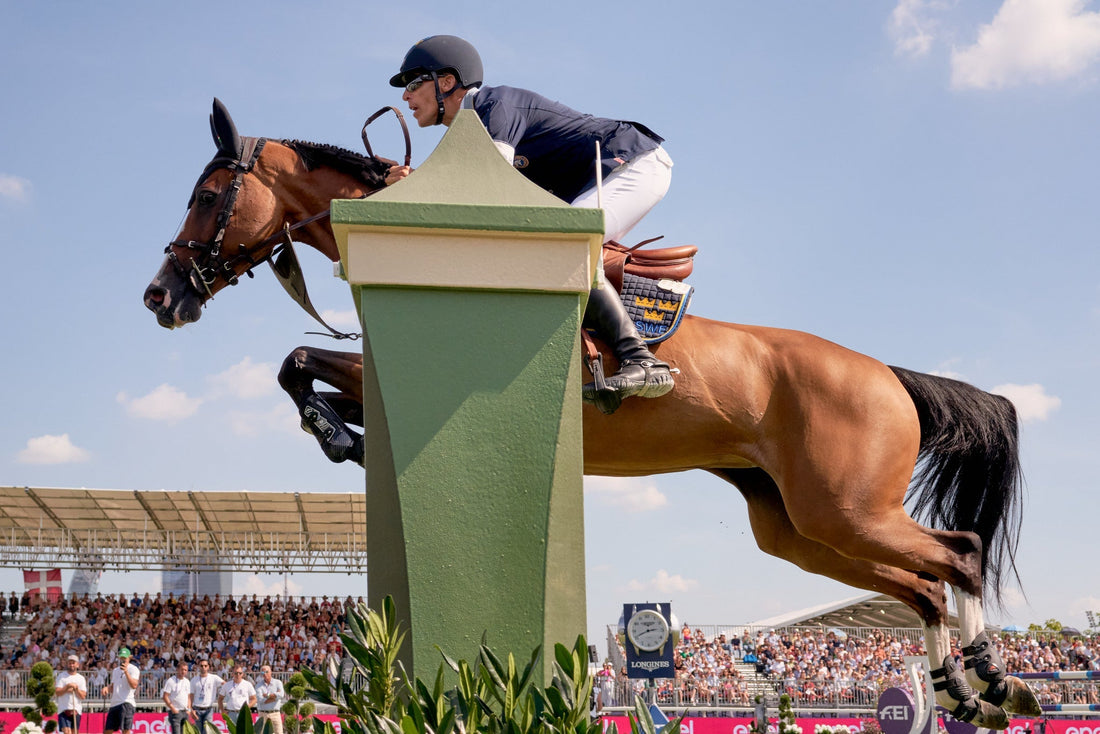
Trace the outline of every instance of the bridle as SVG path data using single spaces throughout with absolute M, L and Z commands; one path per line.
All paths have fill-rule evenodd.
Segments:
M 203 303 L 213 298 L 213 287 L 221 277 L 230 287 L 240 283 L 235 268 L 242 261 L 248 263 L 243 273 L 253 279 L 253 269 L 264 262 L 269 263 L 280 282 L 294 300 L 338 339 L 355 338 L 359 335 L 347 334 L 334 329 L 323 320 L 309 301 L 300 267 L 293 249 L 293 232 L 330 218 L 329 208 L 293 224 L 285 223 L 282 229 L 249 247 L 242 243 L 237 244 L 237 253 L 223 255 L 224 237 L 246 174 L 253 170 L 267 142 L 266 138 L 240 137 L 241 146 L 235 157 L 223 153 L 215 157 L 205 168 L 193 188 L 188 204 L 188 210 L 194 204 L 199 186 L 216 170 L 229 169 L 234 176 L 225 197 L 224 205 L 216 218 L 217 231 L 211 240 L 205 242 L 178 239 L 170 241 L 165 249 L 166 257 L 178 274 L 199 297 Z M 385 112 L 394 111 L 402 128 L 406 147 L 404 165 L 409 166 L 411 162 L 411 139 L 403 114 L 393 106 L 382 108 L 367 119 L 362 130 L 362 138 L 369 157 L 375 158 L 367 136 L 367 127 Z M 197 253 L 191 260 L 190 269 L 183 265 L 172 247 L 186 248 Z M 270 246 L 272 251 L 258 259 L 252 255 Z M 276 261 L 280 253 L 286 253 Z
M 234 268 L 242 260 L 250 263 L 244 273 L 253 278 L 252 268 L 276 255 L 274 251 L 260 260 L 253 259 L 249 248 L 242 243 L 238 245 L 238 252 L 225 258 L 222 253 L 224 237 L 246 174 L 253 170 L 268 139 L 243 137 L 241 154 L 236 158 L 225 155 L 216 156 L 205 168 L 195 185 L 188 203 L 188 209 L 194 204 L 199 186 L 216 170 L 227 169 L 234 173 L 234 177 L 226 194 L 223 206 L 216 218 L 217 231 L 212 239 L 205 242 L 177 239 L 170 242 L 164 250 L 167 258 L 177 272 L 199 296 L 204 301 L 213 298 L 212 286 L 221 278 L 229 285 L 236 285 L 240 280 Z M 172 247 L 182 247 L 198 252 L 191 260 L 191 269 L 183 266 Z M 252 251 L 260 249 L 274 241 L 270 237 L 252 247 Z

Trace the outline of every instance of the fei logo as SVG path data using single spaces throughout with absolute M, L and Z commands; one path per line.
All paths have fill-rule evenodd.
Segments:
M 877 718 L 884 734 L 909 734 L 916 711 L 916 706 L 911 694 L 903 689 L 894 687 L 887 689 L 880 695 L 876 710 Z
M 892 705 L 881 707 L 878 712 L 879 720 L 909 721 L 912 711 L 910 708 L 902 705 Z

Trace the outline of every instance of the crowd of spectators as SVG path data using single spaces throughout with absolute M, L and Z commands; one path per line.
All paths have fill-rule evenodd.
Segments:
M 24 624 L 14 644 L 0 651 L 4 671 L 26 670 L 42 659 L 58 670 L 67 655 L 77 655 L 93 689 L 98 691 L 97 676 L 105 677 L 123 646 L 132 651 L 134 663 L 142 669 L 143 687 L 157 687 L 164 678 L 171 675 L 178 661 L 210 660 L 211 671 L 228 680 L 233 666 L 240 663 L 249 671 L 257 671 L 266 663 L 276 671 L 293 671 L 305 666 L 320 670 L 341 658 L 342 648 L 339 636 L 345 625 L 345 609 L 364 599 L 256 597 L 178 597 L 159 594 L 68 596 L 52 602 L 37 597 L 13 611 L 9 605 L 7 621 Z M 0 675 L 1 690 L 15 676 Z
M 10 595 L 0 610 L 7 611 L 6 622 L 23 625 L 15 641 L 0 651 L 0 694 L 15 693 L 21 686 L 17 673 L 44 659 L 59 670 L 66 655 L 77 655 L 94 691 L 98 689 L 122 647 L 128 647 L 142 671 L 142 686 L 154 695 L 179 661 L 210 660 L 212 672 L 227 680 L 235 663 L 257 672 L 264 663 L 283 673 L 305 666 L 321 670 L 342 657 L 339 635 L 344 628 L 346 609 L 364 599 L 256 597 L 178 597 L 159 594 L 68 596 L 54 601 Z M 675 652 L 676 678 L 657 681 L 657 701 L 687 705 L 751 706 L 753 696 L 763 689 L 790 694 L 801 705 L 873 706 L 883 688 L 910 685 L 904 657 L 925 654 L 919 631 L 787 629 L 737 632 L 733 630 L 711 635 L 685 625 Z M 991 635 L 1009 673 L 1100 669 L 1100 634 L 1070 636 L 1048 631 Z M 1042 703 L 1096 703 L 1096 683 L 1063 683 L 1032 681 Z M 625 673 L 606 662 L 597 676 L 605 705 L 630 700 L 639 683 L 627 681 Z M 962 658 L 958 638 L 952 638 L 953 655 Z
M 708 637 L 700 630 L 685 626 L 675 652 L 676 679 L 657 680 L 657 700 L 682 705 L 750 706 L 753 694 L 764 690 L 790 694 L 799 705 L 874 706 L 881 691 L 889 687 L 911 688 L 904 657 L 925 655 L 919 630 L 909 635 L 874 629 L 846 632 L 839 630 L 761 630 L 747 634 L 721 633 Z M 1100 670 L 1100 634 L 1069 636 L 1053 632 L 992 634 L 992 639 L 1010 673 L 1080 670 Z M 1095 682 L 1030 681 L 1042 703 L 1097 703 Z M 625 669 L 616 674 L 609 663 L 599 673 L 605 705 L 613 699 L 629 701 L 639 684 L 625 681 Z M 953 654 L 961 660 L 960 640 L 952 638 Z

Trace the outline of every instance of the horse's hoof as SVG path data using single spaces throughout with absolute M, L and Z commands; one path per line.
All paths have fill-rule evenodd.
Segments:
M 978 712 L 969 722 L 975 726 L 995 730 L 1004 730 L 1008 728 L 1010 724 L 1010 719 L 1007 712 L 1002 708 L 983 700 L 977 699 Z
M 1024 681 L 1014 676 L 1006 676 L 1005 681 L 1008 687 L 1008 695 L 1001 706 L 1008 712 L 1027 717 L 1038 717 L 1042 715 L 1043 711 L 1034 693 Z

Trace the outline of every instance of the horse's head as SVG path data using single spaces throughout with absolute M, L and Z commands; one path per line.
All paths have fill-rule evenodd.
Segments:
M 248 174 L 257 169 L 266 141 L 262 138 L 242 138 L 223 104 L 215 98 L 210 122 L 217 153 L 198 179 L 188 204 L 189 211 L 177 238 L 165 248 L 166 259 L 143 295 L 146 306 L 155 313 L 161 326 L 172 328 L 200 319 L 202 305 L 226 285 L 235 285 L 240 277 L 269 256 L 275 243 L 270 236 L 278 229 L 281 212 L 271 188 Z
M 171 329 L 200 319 L 202 305 L 227 285 L 235 285 L 242 274 L 252 275 L 252 267 L 267 260 L 292 232 L 295 240 L 312 245 L 334 260 L 338 259 L 335 242 L 326 219 L 331 198 L 358 198 L 383 186 L 386 172 L 393 161 L 357 154 L 337 147 L 299 141 L 268 141 L 263 138 L 241 137 L 223 104 L 215 98 L 210 122 L 217 153 L 201 174 L 188 202 L 189 210 L 178 236 L 165 249 L 166 258 L 144 295 L 144 301 L 161 325 Z

